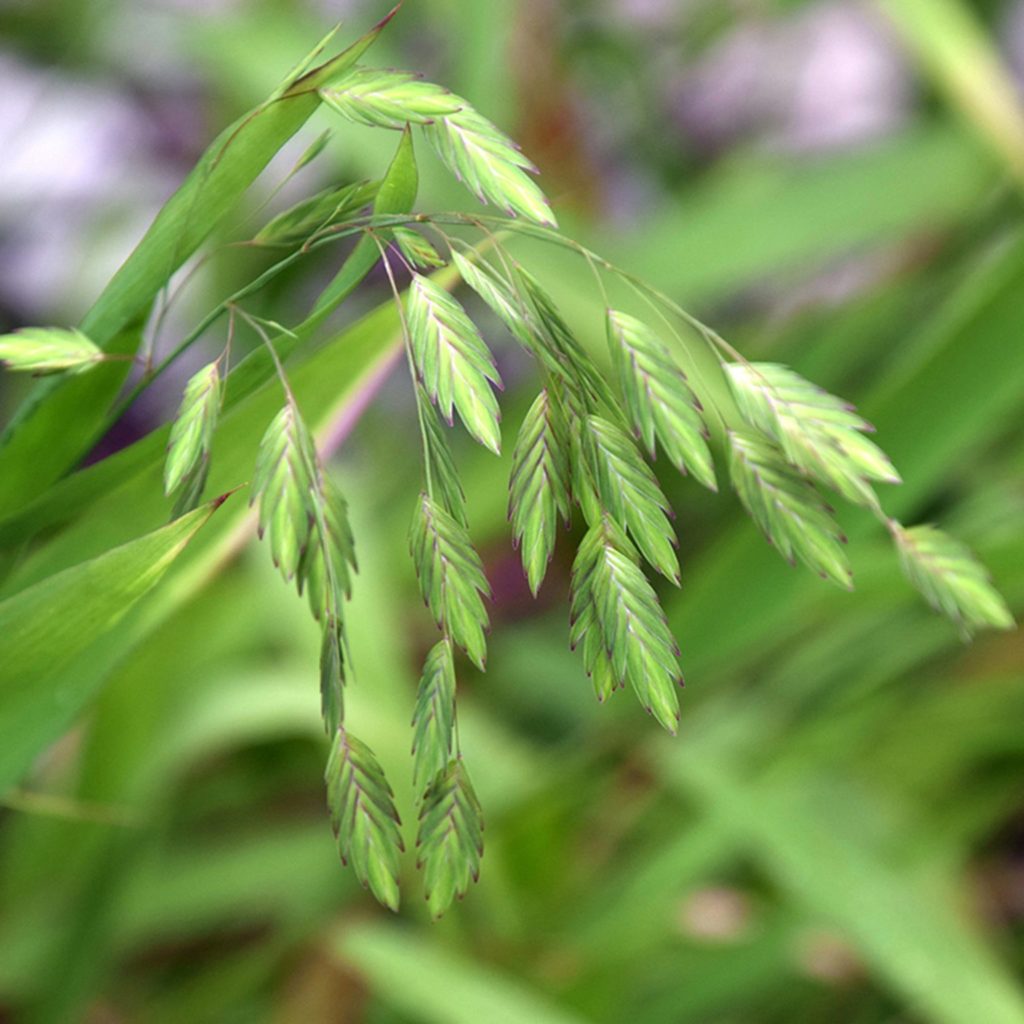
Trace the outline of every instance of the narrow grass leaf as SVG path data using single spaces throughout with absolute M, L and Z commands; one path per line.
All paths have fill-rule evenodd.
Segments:
M 474 950 L 457 950 L 454 945 L 439 943 L 434 936 L 421 929 L 346 921 L 332 938 L 332 951 L 340 963 L 355 969 L 364 977 L 380 1002 L 400 1018 L 434 1024 L 592 1024 L 593 1019 L 565 1008 L 563 1000 L 554 998 L 524 980 L 522 970 L 502 971 L 486 963 Z
M 3 656 L 0 660 L 0 793 L 13 784 L 45 743 L 55 738 L 54 721 L 62 722 L 69 707 L 81 707 L 79 690 L 91 684 L 88 673 L 82 673 L 80 661 L 85 652 L 108 635 L 134 605 L 153 588 L 220 504 L 217 500 L 160 529 L 116 547 L 95 558 L 60 571 L 0 602 L 0 633 L 3 637 Z M 74 673 L 63 672 L 74 663 Z
M 1014 628 L 1014 619 L 1002 597 L 992 584 L 987 570 L 965 545 L 933 526 L 923 525 L 906 528 L 892 521 L 891 529 L 903 569 L 908 579 L 932 607 L 952 621 L 966 640 L 982 628 L 1005 629 Z
M 689 472 L 701 483 L 713 491 L 717 490 L 712 458 L 707 442 L 707 429 L 700 415 L 702 408 L 668 347 L 645 323 L 623 312 L 609 310 L 607 320 L 609 341 L 631 424 L 653 459 L 658 440 L 668 457 L 681 473 Z
M 747 432 L 730 432 L 730 477 L 737 495 L 749 514 L 768 540 L 791 565 L 799 559 L 815 572 L 846 589 L 852 589 L 852 576 L 843 546 L 845 539 L 830 509 L 813 484 L 790 465 L 779 448 L 765 438 Z
M 489 596 L 490 591 L 479 556 L 472 546 L 466 528 L 423 492 L 417 502 L 410 535 L 410 546 L 424 600 L 439 625 L 479 668 L 483 669 L 486 657 L 485 631 L 488 620 L 482 597 Z
M 382 768 L 370 748 L 342 727 L 335 734 L 325 773 L 331 820 L 343 864 L 351 866 L 361 884 L 370 890 L 378 901 L 393 911 L 399 908 L 399 856 L 404 848 L 400 831 L 400 820 L 394 802 L 393 793 Z
M 520 549 L 524 569 L 532 592 L 536 595 L 546 572 L 555 544 L 558 517 L 568 520 L 570 514 L 569 471 L 565 438 L 556 421 L 554 408 L 547 391 L 542 390 L 524 418 L 513 453 L 509 490 L 509 515 L 512 525 L 514 542 Z
M 492 357 L 480 334 L 459 303 L 442 288 L 428 278 L 415 273 L 409 290 L 408 321 L 412 351 L 417 371 L 427 393 L 451 424 L 455 408 L 468 432 L 477 440 L 495 453 L 500 451 L 499 407 L 490 385 L 500 386 L 500 378 Z
M 453 760 L 437 774 L 424 795 L 420 809 L 417 843 L 417 866 L 424 871 L 425 894 L 431 913 L 435 920 L 441 917 L 455 898 L 463 898 L 471 882 L 478 881 L 483 847 L 483 818 L 481 808 L 461 758 Z

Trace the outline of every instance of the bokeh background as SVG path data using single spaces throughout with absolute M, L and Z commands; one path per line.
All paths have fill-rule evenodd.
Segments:
M 397 918 L 378 908 L 338 863 L 323 804 L 315 629 L 260 547 L 251 544 L 116 672 L 92 711 L 44 757 L 0 811 L 0 1020 L 111 1022 L 338 1022 L 342 1024 L 722 1024 L 791 1022 L 1005 1024 L 1024 1021 L 1024 640 L 1015 632 L 963 643 L 904 584 L 882 530 L 844 511 L 858 587 L 851 596 L 781 562 L 732 499 L 662 473 L 678 516 L 684 586 L 663 593 L 688 678 L 680 737 L 667 739 L 626 694 L 599 708 L 567 641 L 567 543 L 536 603 L 530 599 L 508 539 L 503 496 L 508 465 L 455 437 L 474 529 L 495 593 L 488 673 L 460 664 L 460 737 L 488 818 L 483 879 L 440 924 L 430 924 L 410 862 L 407 902 Z M 883 499 L 905 522 L 936 521 L 978 549 L 1018 614 L 1024 606 L 1024 111 L 1024 2 L 1002 0 L 411 0 L 372 52 L 372 62 L 418 69 L 461 93 L 518 139 L 539 165 L 565 230 L 668 292 L 750 356 L 778 360 L 858 403 L 907 481 Z M 214 134 L 267 92 L 338 18 L 352 38 L 385 13 L 378 0 L 5 0 L 0 5 L 0 327 L 77 321 Z M 389 380 L 337 455 L 336 471 L 351 502 L 362 564 L 350 621 L 357 673 L 349 713 L 395 779 L 404 819 L 413 821 L 408 726 L 419 662 L 434 635 L 415 588 L 404 537 L 420 474 L 408 383 Z M 254 219 L 324 185 L 381 173 L 394 138 L 337 124 L 321 113 L 252 191 Z M 588 269 L 534 245 L 520 250 L 597 353 L 602 341 Z M 215 258 L 169 308 L 160 337 L 166 345 L 252 270 L 246 259 Z M 128 443 L 172 415 L 189 369 L 220 350 L 214 337 L 134 406 L 93 459 Z M 259 311 L 285 323 L 297 321 L 335 266 L 329 258 L 275 284 Z M 531 395 L 532 373 L 503 346 L 506 424 L 516 425 Z M 421 209 L 469 208 L 425 151 Z M 325 154 L 272 197 L 272 190 L 323 126 L 336 129 Z M 376 273 L 348 306 L 349 318 L 387 299 L 387 282 Z M 3 381 L 0 416 L 9 416 L 23 390 Z

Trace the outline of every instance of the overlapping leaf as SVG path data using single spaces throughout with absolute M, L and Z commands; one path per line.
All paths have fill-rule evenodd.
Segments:
M 949 618 L 957 627 L 966 640 L 983 628 L 1013 629 L 1014 620 L 1003 598 L 993 586 L 985 568 L 965 545 L 933 526 L 923 525 L 906 528 L 892 521 L 891 528 L 903 569 L 908 579 L 934 609 Z
M 316 488 L 316 455 L 312 439 L 294 404 L 288 401 L 270 424 L 260 443 L 252 484 L 252 502 L 259 501 L 259 535 L 268 535 L 274 564 L 279 567 L 286 580 L 291 580 L 297 571 L 312 534 L 315 515 L 313 503 Z
M 509 517 L 512 524 L 514 542 L 520 547 L 522 561 L 531 590 L 536 594 L 545 575 L 555 544 L 558 516 L 568 519 L 570 513 L 569 470 L 566 443 L 555 417 L 555 412 L 547 391 L 541 391 L 524 418 L 513 453 L 510 483 Z
M 588 673 L 599 673 L 595 682 L 599 695 L 605 695 L 618 683 L 629 682 L 645 709 L 674 735 L 680 718 L 676 687 L 682 683 L 677 660 L 678 651 L 655 592 L 638 565 L 637 551 L 611 517 L 606 515 L 589 530 L 580 545 L 573 567 L 571 601 L 572 628 L 571 641 L 574 647 L 583 642 Z M 602 665 L 596 646 L 599 642 L 608 661 Z M 598 639 L 590 638 L 595 630 Z
M 461 758 L 456 758 L 437 774 L 424 796 L 420 809 L 417 843 L 417 866 L 423 870 L 426 899 L 434 919 L 441 917 L 456 897 L 461 898 L 468 889 L 470 882 L 478 880 L 483 846 L 483 820 L 481 808 Z
M 342 862 L 352 867 L 361 884 L 369 889 L 381 903 L 396 912 L 399 905 L 399 856 L 404 847 L 400 832 L 400 822 L 392 792 L 381 767 L 370 748 L 344 729 L 340 727 L 335 734 L 325 773 L 330 814 Z
M 607 322 L 609 341 L 625 400 L 626 410 L 637 434 L 653 459 L 657 440 L 679 472 L 689 472 L 706 487 L 717 491 L 711 454 L 707 442 L 707 431 L 700 414 L 701 406 L 668 348 L 645 323 L 623 312 L 609 310 Z
M 200 496 L 207 474 L 213 435 L 220 409 L 222 393 L 222 382 L 217 361 L 202 368 L 187 381 L 178 415 L 171 428 L 164 472 L 165 494 L 172 495 L 183 489 L 186 499 L 175 507 L 175 516 L 188 512 Z
M 412 723 L 414 735 L 412 750 L 414 758 L 414 780 L 417 787 L 422 787 L 446 767 L 451 757 L 455 712 L 455 676 L 451 644 L 448 639 L 442 639 L 427 654 L 418 688 L 415 708 Z
M 493 124 L 477 112 L 465 100 L 460 100 L 461 110 L 438 118 L 424 129 L 437 152 L 455 175 L 481 202 L 492 203 L 514 215 L 518 214 L 538 223 L 555 226 L 555 218 L 545 197 L 529 175 L 536 173 L 536 169 L 513 142 Z
M 851 572 L 843 545 L 845 539 L 830 509 L 813 484 L 790 465 L 779 448 L 769 440 L 751 433 L 730 432 L 730 473 L 733 486 L 743 505 L 766 537 L 792 565 L 799 559 L 815 572 L 847 589 L 852 589 Z
M 371 126 L 400 129 L 408 123 L 429 124 L 443 115 L 454 116 L 461 111 L 464 101 L 441 87 L 422 80 L 418 75 L 409 72 L 363 67 L 357 67 L 328 87 L 320 89 L 320 94 L 325 104 L 348 120 Z
M 473 662 L 482 669 L 486 658 L 485 631 L 488 619 L 482 598 L 490 593 L 480 558 L 472 546 L 466 528 L 424 492 L 417 502 L 410 535 L 410 545 L 423 597 L 438 624 L 457 645 L 464 649 Z
M 0 364 L 11 371 L 26 372 L 39 376 L 61 372 L 76 373 L 89 369 L 104 358 L 103 353 L 83 332 L 73 329 L 29 327 L 0 337 Z
M 856 413 L 851 405 L 814 385 L 786 367 L 768 363 L 733 364 L 727 367 L 729 381 L 734 395 L 746 420 L 777 443 L 789 461 L 806 474 L 830 486 L 852 502 L 874 508 L 879 504 L 871 485 L 872 480 L 899 484 L 900 478 L 886 455 L 864 435 L 873 428 Z
M 673 582 L 679 583 L 679 568 L 674 549 L 675 537 L 668 518 L 669 506 L 650 468 L 641 456 L 632 440 L 618 427 L 599 416 L 589 416 L 583 434 L 583 455 L 601 506 L 621 525 L 627 529 L 648 562 Z
M 457 410 L 465 427 L 474 438 L 496 453 L 500 450 L 499 407 L 490 385 L 500 385 L 500 377 L 485 342 L 459 303 L 443 289 L 427 278 L 416 274 L 409 289 L 408 324 L 415 366 L 426 391 L 450 424 L 453 419 L 453 408 Z

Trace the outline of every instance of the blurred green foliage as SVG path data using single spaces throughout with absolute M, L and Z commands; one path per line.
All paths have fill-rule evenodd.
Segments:
M 566 549 L 534 604 L 506 539 L 507 463 L 455 438 L 474 533 L 496 595 L 487 675 L 460 662 L 460 734 L 488 820 L 482 881 L 440 925 L 413 899 L 396 918 L 379 909 L 339 865 L 323 807 L 315 628 L 246 533 L 244 510 L 225 504 L 161 587 L 117 626 L 131 653 L 98 642 L 62 671 L 49 728 L 54 744 L 6 799 L 0 826 L 0 1004 L 11 1019 L 173 1022 L 290 1021 L 715 1024 L 809 1021 L 1011 1024 L 1024 1021 L 1024 646 L 1018 633 L 983 636 L 969 647 L 916 600 L 867 516 L 845 516 L 858 588 L 848 595 L 785 565 L 750 527 L 736 501 L 663 474 L 678 519 L 684 586 L 661 591 L 688 673 L 679 737 L 667 739 L 625 698 L 599 708 L 565 640 Z M 759 357 L 782 361 L 858 403 L 906 481 L 888 501 L 894 514 L 949 526 L 981 553 L 1016 612 L 1024 608 L 1024 250 L 1019 193 L 1024 119 L 996 48 L 1006 5 L 884 0 L 917 76 L 918 96 L 903 121 L 883 138 L 813 154 L 738 141 L 717 153 L 700 152 L 668 118 L 658 83 L 749 21 L 784 26 L 816 3 L 666 4 L 663 25 L 614 15 L 612 2 L 411 2 L 380 45 L 380 63 L 424 68 L 516 133 L 539 163 L 567 231 L 664 289 Z M 420 660 L 433 639 L 406 554 L 405 532 L 420 473 L 409 394 L 396 388 L 367 410 L 339 453 L 361 561 L 348 628 L 359 679 L 348 700 L 393 779 L 404 819 L 413 819 L 409 721 Z M 260 99 L 327 26 L 324 11 L 282 0 L 249 0 L 202 16 L 184 9 L 42 0 L 0 14 L 6 46 L 29 59 L 146 94 L 146 53 L 118 43 L 119 32 L 159 31 L 163 80 L 177 67 L 200 87 L 209 135 Z M 82 487 L 91 488 L 89 514 L 18 562 L 1 585 L 5 594 L 154 528 L 166 517 L 157 471 L 129 478 L 131 450 L 60 486 L 47 527 Z M 324 432 L 389 355 L 373 338 L 395 330 L 389 313 L 338 334 L 295 373 L 304 408 Z M 602 344 L 585 267 L 520 242 L 595 353 Z M 339 130 L 325 153 L 333 183 L 375 175 L 388 157 L 377 135 Z M 214 261 L 198 291 L 218 298 L 252 278 L 252 264 Z M 286 274 L 261 312 L 287 324 L 308 296 Z M 271 412 L 273 400 L 226 425 L 218 458 L 256 443 L 246 425 Z M 645 199 L 613 217 L 607 151 L 627 183 L 640 180 Z M 424 160 L 423 206 L 443 209 L 463 201 Z M 514 359 L 505 373 L 516 424 L 531 399 Z M 867 270 L 837 296 L 814 284 L 851 264 Z M 361 310 L 387 294 L 378 280 L 353 300 Z M 368 24 L 384 12 L 364 2 L 353 23 Z M 17 517 L 0 523 L 6 541 L 18 535 Z

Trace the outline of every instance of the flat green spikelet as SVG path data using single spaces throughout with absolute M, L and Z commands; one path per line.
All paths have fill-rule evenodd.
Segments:
M 400 898 L 399 887 L 400 855 L 404 848 L 400 832 L 400 819 L 394 802 L 393 793 L 382 769 L 371 749 L 342 727 L 335 734 L 325 773 L 331 820 L 342 862 L 351 866 L 361 884 L 370 890 L 378 901 L 394 911 L 398 910 Z
M 479 556 L 471 544 L 466 528 L 423 492 L 417 502 L 410 535 L 410 546 L 424 600 L 438 624 L 478 667 L 483 670 L 486 658 L 485 631 L 489 620 L 482 598 L 491 594 Z
M 312 439 L 295 406 L 290 401 L 281 410 L 269 426 L 260 443 L 252 484 L 252 502 L 259 501 L 259 532 L 261 537 L 268 534 L 274 563 L 288 581 L 295 576 L 312 534 L 315 518 L 314 493 L 317 488 L 316 473 L 316 455 Z
M 447 765 L 451 756 L 455 718 L 455 698 L 456 686 L 452 647 L 449 639 L 442 639 L 427 654 L 419 684 L 412 723 L 414 736 L 412 751 L 414 759 L 414 781 L 417 787 L 423 786 Z
M 570 643 L 573 648 L 580 650 L 586 673 L 593 683 L 598 703 L 604 703 L 616 690 L 624 688 L 625 680 L 617 675 L 611 657 L 606 648 L 602 631 L 596 620 L 594 606 L 585 602 L 581 602 L 571 624 Z
M 535 340 L 539 333 L 539 326 L 531 322 L 529 308 L 522 298 L 516 296 L 512 284 L 493 267 L 484 261 L 473 261 L 454 250 L 453 262 L 463 280 L 491 310 L 511 333 L 529 350 L 533 350 Z
M 429 140 L 448 167 L 475 197 L 483 203 L 492 203 L 512 215 L 520 215 L 539 224 L 555 226 L 555 218 L 543 193 L 530 177 L 537 170 L 509 138 L 462 99 L 461 110 L 438 118 L 424 128 Z
M 341 620 L 329 614 L 323 618 L 319 666 L 320 674 L 321 714 L 327 735 L 332 736 L 341 725 L 344 717 L 345 654 L 343 633 Z
M 190 378 L 186 385 L 178 415 L 171 428 L 164 471 L 165 494 L 172 495 L 188 485 L 191 477 L 202 476 L 197 488 L 191 488 L 191 496 L 197 503 L 207 471 L 213 437 L 220 409 L 223 385 L 218 363 L 214 362 L 205 366 Z M 176 516 L 191 510 L 189 506 L 179 510 L 176 506 Z
M 571 596 L 571 641 L 574 647 L 585 641 L 584 652 L 588 673 L 601 672 L 595 684 L 600 698 L 625 681 L 631 685 L 644 708 L 674 735 L 680 718 L 677 688 L 682 682 L 676 645 L 655 592 L 640 569 L 636 549 L 610 516 L 606 515 L 591 528 L 581 543 L 573 566 Z M 600 643 L 607 657 L 607 664 L 600 664 L 592 645 Z M 596 630 L 597 640 L 588 638 Z
M 467 525 L 465 506 L 465 497 L 447 434 L 422 387 L 417 385 L 418 395 L 417 400 L 422 411 L 422 422 L 424 430 L 426 455 L 431 480 L 437 500 L 448 513 L 463 526 Z
M 427 270 L 444 266 L 446 262 L 439 254 L 433 245 L 420 233 L 411 229 L 400 227 L 394 227 L 391 232 L 394 241 L 405 259 L 413 270 Z
M 669 349 L 647 325 L 626 313 L 609 309 L 607 319 L 609 341 L 631 423 L 649 454 L 654 458 L 657 441 L 680 473 L 689 472 L 701 483 L 713 491 L 717 490 L 711 453 L 707 443 L 707 431 L 700 414 L 701 407 Z
M 668 516 L 670 507 L 651 469 L 643 459 L 629 435 L 600 416 L 590 416 L 584 426 L 583 439 L 583 456 L 595 485 L 600 504 L 622 527 L 626 528 L 649 563 L 674 583 L 679 584 L 679 567 L 674 548 L 676 541 Z
M 993 586 L 987 570 L 965 545 L 929 524 L 906 528 L 892 520 L 890 527 L 904 572 L 911 583 L 934 609 L 952 621 L 966 640 L 984 628 L 1007 630 L 1015 627 L 1014 619 L 1003 598 Z
M 407 123 L 430 124 L 440 117 L 457 115 L 465 102 L 441 87 L 422 80 L 420 76 L 410 72 L 364 67 L 356 67 L 343 78 L 320 90 L 321 97 L 327 106 L 350 121 L 366 125 L 401 130 Z
M 344 220 L 373 202 L 379 190 L 379 182 L 364 181 L 345 186 L 327 189 L 303 200 L 273 218 L 252 239 L 259 244 L 282 244 L 302 242 L 312 233 Z
M 514 543 L 520 548 L 522 561 L 531 591 L 536 595 L 546 572 L 555 544 L 558 518 L 568 520 L 570 514 L 569 469 L 565 440 L 548 393 L 542 390 L 527 413 L 521 426 L 513 453 L 509 490 L 509 515 L 512 525 Z
M 492 357 L 480 334 L 461 306 L 454 298 L 428 278 L 415 274 L 409 290 L 408 309 L 408 325 L 414 362 L 425 390 L 449 423 L 453 421 L 453 409 L 457 411 L 468 432 L 479 442 L 497 454 L 500 450 L 500 415 L 491 384 L 502 386 Z
M 352 574 L 358 571 L 353 533 L 349 522 L 347 502 L 337 486 L 326 473 L 318 472 L 313 499 L 316 504 L 311 536 L 300 561 L 296 575 L 299 593 L 306 591 L 313 616 L 319 621 L 327 613 L 339 615 L 343 599 L 350 597 Z
M 883 451 L 863 435 L 873 428 L 856 413 L 851 405 L 811 383 L 786 367 L 768 363 L 732 364 L 727 365 L 727 374 L 734 396 L 747 422 L 777 443 L 788 460 L 805 474 L 832 488 L 853 503 L 876 509 L 879 503 L 870 482 L 900 483 L 900 477 Z
M 852 589 L 852 575 L 844 547 L 845 539 L 830 509 L 813 484 L 790 465 L 779 448 L 767 439 L 748 432 L 729 432 L 731 481 L 738 497 L 756 524 L 784 558 L 793 565 L 799 559 L 815 572 L 845 589 Z
M 423 870 L 426 899 L 435 920 L 441 917 L 455 899 L 464 896 L 471 882 L 478 881 L 483 847 L 483 818 L 481 808 L 461 758 L 454 759 L 435 776 L 421 802 L 417 843 L 417 867 Z
M 57 373 L 80 373 L 91 368 L 104 359 L 104 353 L 85 334 L 75 329 L 28 327 L 0 337 L 0 364 L 10 371 L 30 373 L 39 376 Z

